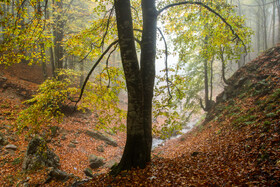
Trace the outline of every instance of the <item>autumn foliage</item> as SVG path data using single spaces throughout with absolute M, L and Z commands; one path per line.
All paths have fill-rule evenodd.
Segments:
M 157 148 L 154 152 L 153 159 L 149 166 L 144 170 L 136 169 L 129 171 L 125 171 L 116 177 L 112 177 L 105 174 L 100 175 L 83 185 L 84 186 L 189 186 L 240 186 L 244 185 L 253 186 L 276 186 L 280 181 L 280 152 L 279 148 L 280 100 L 280 48 L 276 47 L 269 50 L 261 56 L 236 72 L 230 80 L 238 85 L 232 91 L 238 92 L 225 100 L 218 102 L 214 109 L 209 113 L 204 122 L 196 127 L 188 133 L 175 140 L 168 141 L 165 146 Z
M 85 183 L 79 182 L 80 186 L 209 186 L 213 185 L 220 186 L 277 186 L 280 181 L 280 152 L 279 148 L 280 100 L 280 47 L 276 47 L 267 51 L 262 55 L 239 70 L 230 79 L 231 83 L 218 98 L 216 106 L 208 114 L 203 123 L 199 124 L 188 133 L 183 135 L 178 139 L 167 141 L 165 145 L 157 148 L 153 152 L 152 162 L 144 169 L 134 169 L 130 171 L 125 171 L 115 177 L 107 175 L 109 168 L 103 168 L 93 171 L 97 175 Z M 0 117 L 1 127 L 0 132 L 8 136 L 8 141 L 19 147 L 16 151 L 8 153 L 2 145 L 0 155 L 0 186 L 11 186 L 22 185 L 26 179 L 30 185 L 51 186 L 69 186 L 85 177 L 83 171 L 88 165 L 87 154 L 99 154 L 109 161 L 113 159 L 120 158 L 125 140 L 125 134 L 121 132 L 114 136 L 120 147 L 107 146 L 102 154 L 95 149 L 103 143 L 101 141 L 93 140 L 83 134 L 85 130 L 92 129 L 98 121 L 94 116 L 79 113 L 72 116 L 64 117 L 64 122 L 56 125 L 66 133 L 66 140 L 61 140 L 61 134 L 49 139 L 49 145 L 60 158 L 61 169 L 76 176 L 65 182 L 53 181 L 44 185 L 47 173 L 47 167 L 37 171 L 24 172 L 20 169 L 28 141 L 24 136 L 27 132 L 17 135 L 14 126 L 17 115 L 24 108 L 15 92 L 8 91 L 2 85 L 0 98 L 1 102 L 0 109 L 1 113 Z M 23 90 L 34 90 L 35 85 L 28 87 L 27 82 L 5 75 L 8 79 L 5 84 L 17 85 Z M 75 149 L 69 148 L 68 144 L 74 139 L 79 143 Z M 223 93 L 227 93 L 227 100 L 221 100 Z

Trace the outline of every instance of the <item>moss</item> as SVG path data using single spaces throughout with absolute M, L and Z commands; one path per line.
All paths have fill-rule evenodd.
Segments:
M 266 114 L 266 117 L 271 118 L 273 118 L 277 116 L 277 114 L 273 113 L 270 113 Z
M 256 119 L 258 118 L 256 117 L 258 116 L 254 115 L 246 114 L 248 115 L 244 115 L 239 117 L 233 121 L 234 123 L 232 124 L 236 127 L 242 127 L 243 125 L 247 125 L 254 124 Z

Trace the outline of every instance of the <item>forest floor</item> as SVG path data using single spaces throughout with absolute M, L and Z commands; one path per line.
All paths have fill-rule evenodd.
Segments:
M 231 84 L 225 88 L 225 91 L 218 96 L 216 105 L 208 114 L 205 120 L 190 131 L 179 138 L 167 141 L 164 146 L 157 147 L 153 152 L 151 163 L 144 169 L 134 169 L 130 171 L 125 171 L 116 177 L 111 177 L 107 173 L 111 164 L 94 171 L 97 175 L 93 178 L 83 182 L 79 186 L 211 186 L 277 186 L 280 182 L 280 55 L 280 47 L 276 47 L 267 51 L 259 57 L 238 70 L 229 80 Z M 28 142 L 23 134 L 16 134 L 15 127 L 17 114 L 25 107 L 22 103 L 30 94 L 35 93 L 38 84 L 27 81 L 7 71 L 0 71 L 0 110 L 0 132 L 6 136 L 10 144 L 17 145 L 17 150 L 5 150 L 5 146 L 0 146 L 0 186 L 22 186 L 26 180 L 30 186 L 70 186 L 78 178 L 74 177 L 65 182 L 53 181 L 44 185 L 47 173 L 46 169 L 28 172 L 22 171 L 22 162 Z M 115 135 L 109 135 L 119 143 L 117 147 L 106 145 L 102 141 L 94 140 L 82 133 L 86 130 L 92 130 L 96 123 L 95 114 L 85 114 L 77 113 L 72 116 L 66 116 L 62 124 L 56 124 L 59 128 L 58 134 L 49 140 L 48 144 L 60 158 L 61 170 L 73 174 L 81 179 L 85 178 L 84 169 L 88 167 L 88 154 L 94 154 L 104 157 L 107 163 L 118 162 L 121 157 L 125 141 L 125 133 L 121 132 Z M 68 146 L 74 140 L 77 144 L 75 148 Z M 96 149 L 100 146 L 104 146 L 104 152 L 100 152 Z

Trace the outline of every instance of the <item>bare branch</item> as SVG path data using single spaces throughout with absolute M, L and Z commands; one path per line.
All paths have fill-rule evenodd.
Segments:
M 143 30 L 139 29 L 132 29 L 135 31 L 141 32 L 142 34 Z
M 191 4 L 192 5 L 197 5 L 201 6 L 205 8 L 217 16 L 228 26 L 232 33 L 235 37 L 236 40 L 236 38 L 241 42 L 245 49 L 246 55 L 247 53 L 247 48 L 245 44 L 241 38 L 236 33 L 232 27 L 227 21 L 227 20 L 220 15 L 220 14 L 210 7 L 205 4 L 201 2 L 185 1 L 186 2 L 181 2 L 170 4 L 161 9 L 157 12 L 157 15 L 158 17 L 161 13 L 169 8 L 181 5 Z
M 131 7 L 136 13 L 137 19 L 140 20 L 139 16 L 138 11 L 135 7 L 131 6 Z
M 203 106 L 203 103 L 201 98 L 199 98 L 200 105 L 203 110 L 206 111 L 206 107 Z
M 225 78 L 225 64 L 224 53 L 224 49 L 222 46 L 220 49 L 220 56 L 222 64 L 222 80 L 223 80 L 225 84 L 229 85 L 229 81 Z
M 115 52 L 116 48 L 117 50 L 118 44 L 119 43 L 117 43 L 114 48 L 109 54 L 106 60 L 106 67 L 107 73 L 109 80 L 107 87 L 108 89 L 110 86 L 111 79 L 108 67 L 109 63 L 109 60 L 113 52 Z
M 107 21 L 106 28 L 106 30 L 103 36 L 100 46 L 103 46 L 104 44 L 105 39 L 107 35 L 109 28 L 111 18 L 113 13 L 114 7 L 114 5 L 110 11 L 109 17 Z
M 168 102 L 169 104 L 172 98 L 172 96 L 169 85 L 170 81 L 169 82 L 168 67 L 168 52 L 167 43 L 163 34 L 161 30 L 159 29 L 161 28 L 157 28 L 163 39 L 165 46 L 165 61 L 166 77 L 167 86 L 169 97 Z
M 111 48 L 112 47 L 118 43 L 120 41 L 118 40 L 115 41 L 108 46 L 108 47 L 102 54 L 96 62 L 92 68 L 89 72 L 83 84 L 79 98 L 75 101 L 71 101 L 74 102 L 76 103 L 77 106 L 77 104 L 81 99 L 83 95 L 85 87 L 88 81 L 90 76 L 100 62 L 103 58 L 108 52 Z
M 141 47 L 141 43 L 142 43 L 139 39 L 138 40 L 135 36 L 134 39 Z

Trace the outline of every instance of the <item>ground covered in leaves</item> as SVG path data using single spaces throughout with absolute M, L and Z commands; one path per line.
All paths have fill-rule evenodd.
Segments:
M 226 87 L 224 92 L 219 95 L 215 106 L 203 122 L 179 138 L 168 141 L 165 145 L 157 148 L 153 152 L 152 161 L 146 169 L 134 169 L 130 171 L 125 171 L 116 177 L 112 177 L 106 174 L 109 170 L 109 166 L 92 171 L 99 174 L 85 182 L 79 182 L 80 186 L 208 186 L 212 185 L 223 186 L 277 186 L 280 182 L 280 60 L 280 46 L 267 51 L 258 58 L 239 70 L 229 80 L 231 84 Z M 58 134 L 49 140 L 49 145 L 60 158 L 60 169 L 68 173 L 72 173 L 73 177 L 66 182 L 52 181 L 47 184 L 43 184 L 46 179 L 47 171 L 46 167 L 37 171 L 23 172 L 21 168 L 23 158 L 28 142 L 23 134 L 17 135 L 14 128 L 16 114 L 25 107 L 20 102 L 36 90 L 37 85 L 9 75 L 2 72 L 2 76 L 7 80 L 0 80 L 1 85 L 0 96 L 0 132 L 7 136 L 9 143 L 17 146 L 16 150 L 5 150 L 4 146 L 0 147 L 0 186 L 22 186 L 26 180 L 32 186 L 70 186 L 76 181 L 80 181 L 86 177 L 83 171 L 88 165 L 88 154 L 94 154 L 103 156 L 107 162 L 117 162 L 121 156 L 125 141 L 125 133 L 110 136 L 117 141 L 118 147 L 106 145 L 102 141 L 94 140 L 84 135 L 84 131 L 92 129 L 96 122 L 93 114 L 78 114 L 66 117 L 62 124 L 56 124 L 59 128 Z M 96 151 L 99 146 L 104 146 L 104 152 Z M 73 142 L 77 143 L 75 148 L 68 146 Z
M 204 122 L 193 129 L 193 130 L 177 139 L 169 141 L 165 146 L 157 148 L 154 152 L 152 161 L 146 169 L 135 169 L 131 171 L 125 171 L 116 177 L 112 177 L 105 174 L 100 175 L 83 186 L 194 186 L 270 186 L 277 186 L 280 182 L 280 73 L 280 47 L 269 49 L 265 54 L 264 54 L 241 69 L 229 80 L 231 83 L 217 99 L 217 104 L 207 116 Z
M 42 80 L 38 74 L 38 67 L 34 67 L 20 66 L 16 66 L 7 70 L 1 67 L 0 76 L 0 131 L 6 138 L 9 144 L 15 145 L 17 148 L 16 150 L 6 149 L 4 145 L 0 146 L 0 186 L 21 186 L 26 182 L 32 186 L 38 185 L 41 186 L 70 186 L 74 181 L 86 178 L 84 170 L 89 167 L 88 156 L 92 154 L 103 157 L 106 164 L 102 167 L 92 171 L 93 174 L 98 173 L 106 173 L 112 165 L 120 160 L 125 141 L 125 132 L 120 132 L 117 134 L 106 134 L 117 142 L 118 146 L 116 147 L 106 144 L 104 141 L 98 140 L 86 135 L 87 129 L 92 131 L 97 124 L 96 114 L 90 112 L 86 113 L 79 112 L 65 116 L 61 124 L 54 123 L 52 126 L 57 127 L 53 132 L 54 134 L 47 141 L 49 147 L 60 157 L 60 167 L 59 169 L 73 175 L 67 182 L 53 181 L 47 184 L 43 184 L 46 180 L 48 172 L 48 168 L 42 168 L 39 170 L 27 172 L 22 171 L 22 164 L 24 155 L 30 138 L 26 138 L 26 131 L 19 135 L 16 130 L 16 122 L 17 114 L 23 109 L 28 107 L 21 102 L 29 98 L 36 92 L 38 85 Z M 39 76 L 34 82 L 29 82 L 32 77 L 32 72 L 34 77 Z M 27 72 L 29 72 L 27 77 L 23 75 Z M 97 150 L 102 146 L 102 152 Z

